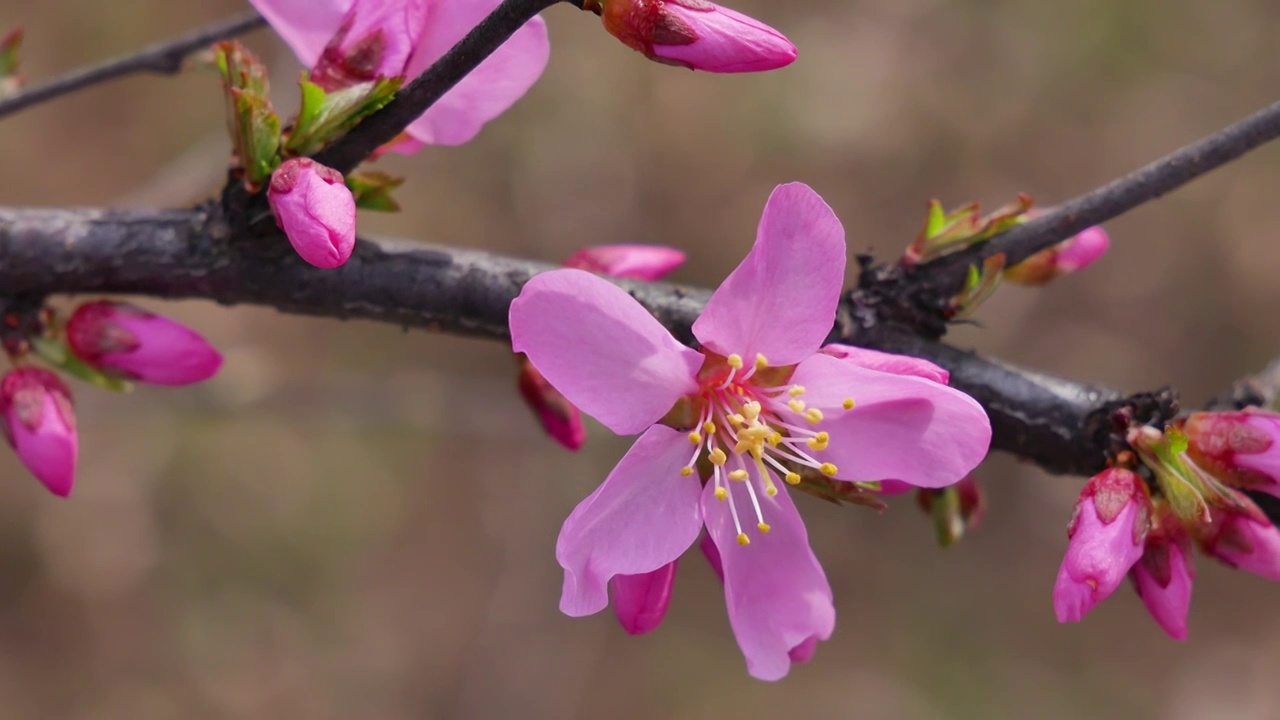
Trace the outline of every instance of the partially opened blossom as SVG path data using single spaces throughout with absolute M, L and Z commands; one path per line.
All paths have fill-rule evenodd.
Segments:
M 618 434 L 641 434 L 633 446 L 599 487 L 566 520 L 557 543 L 557 558 L 565 572 L 561 610 L 575 616 L 597 613 L 609 603 L 608 585 L 615 576 L 651 573 L 678 559 L 705 529 L 720 553 L 730 623 L 753 676 L 772 680 L 786 675 L 794 655 L 804 658 L 835 629 L 831 588 L 809 546 L 806 529 L 786 489 L 807 477 L 844 481 L 900 480 L 922 487 L 940 487 L 960 480 L 984 457 L 990 440 L 990 425 L 980 406 L 966 395 L 929 380 L 870 369 L 818 352 L 832 327 L 844 277 L 844 230 L 828 206 L 807 185 L 780 185 L 767 202 L 753 250 L 712 296 L 692 329 L 703 349 L 685 347 L 624 290 L 590 273 L 568 269 L 543 273 L 530 280 L 509 309 L 513 344 L 568 400 Z
M 25 466 L 55 495 L 66 497 L 73 489 L 78 453 L 78 437 L 70 392 L 62 381 L 52 372 L 36 368 L 18 368 L 7 373 L 0 381 L 0 429 Z
M 589 0 L 585 7 L 601 14 L 605 28 L 626 45 L 657 61 L 703 71 L 725 73 L 752 72 L 772 70 L 788 65 L 798 57 L 795 46 L 778 31 L 750 17 L 706 0 Z
M 1198 528 L 1199 534 L 1198 540 L 1203 551 L 1230 566 L 1273 580 L 1280 580 L 1280 532 L 1253 502 L 1243 495 L 1237 493 L 1235 498 L 1236 508 L 1212 508 L 1209 522 Z
M 80 305 L 67 322 L 66 335 L 69 348 L 84 362 L 116 377 L 161 385 L 184 385 L 203 381 L 215 375 L 222 363 L 222 355 L 196 332 L 184 325 L 126 303 L 101 300 Z
M 1165 502 L 1155 503 L 1151 533 L 1147 535 L 1142 557 L 1132 568 L 1130 576 L 1135 588 L 1147 610 L 1166 633 L 1174 639 L 1185 640 L 1187 636 L 1187 621 L 1195 572 L 1192 562 L 1190 541 L 1181 524 Z
M 330 88 L 379 77 L 404 76 L 411 81 L 441 57 L 498 6 L 500 0 L 250 0 L 291 48 L 304 65 L 314 69 L 314 79 Z M 474 138 L 483 126 L 514 104 L 539 78 L 550 55 L 545 23 L 539 18 L 533 18 L 406 129 L 404 138 L 388 147 L 392 151 L 410 155 L 426 145 L 460 145 Z
M 1098 603 L 1112 594 L 1143 554 L 1144 541 L 1150 527 L 1150 502 L 1145 484 L 1134 472 L 1113 467 L 1093 477 L 1082 491 L 1068 530 L 1069 542 L 1053 591 L 1054 606 L 1059 622 L 1078 622 Z
M 1184 428 L 1188 441 L 1188 454 L 1198 466 L 1209 471 L 1222 480 L 1237 486 L 1280 496 L 1280 413 L 1255 409 L 1235 412 L 1210 412 L 1194 413 L 1187 418 Z
M 354 249 L 356 208 L 354 198 L 339 172 L 307 158 L 294 158 L 284 162 L 272 175 L 267 195 L 268 202 L 279 226 L 300 256 L 310 264 L 323 269 L 332 269 L 345 264 Z
M 1109 249 L 1109 235 L 1101 226 L 1092 226 L 1062 242 L 1004 270 L 1004 279 L 1026 285 L 1042 285 L 1059 276 L 1076 272 L 1098 261 Z M 1032 216 L 1039 213 L 1031 212 Z

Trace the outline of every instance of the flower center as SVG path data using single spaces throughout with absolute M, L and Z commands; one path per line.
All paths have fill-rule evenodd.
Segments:
M 766 358 L 759 354 L 749 368 L 737 353 L 724 358 L 708 353 L 708 359 L 699 375 L 700 389 L 689 398 L 698 419 L 687 436 L 695 450 L 680 474 L 690 476 L 705 457 L 702 477 L 713 484 L 716 499 L 728 503 L 740 546 L 750 544 L 738 511 L 743 492 L 749 501 L 762 534 L 771 530 L 763 515 L 758 493 L 777 495 L 777 477 L 792 485 L 799 484 L 806 469 L 831 478 L 838 472 L 834 463 L 817 461 L 810 452 L 825 450 L 830 442 L 829 433 L 818 429 L 825 417 L 821 409 L 805 406 L 805 387 L 788 383 L 793 368 L 770 368 Z M 852 398 L 846 398 L 842 405 L 846 411 L 854 406 Z

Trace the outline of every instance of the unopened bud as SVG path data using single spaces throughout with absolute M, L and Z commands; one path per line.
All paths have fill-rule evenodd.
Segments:
M 20 368 L 8 372 L 0 381 L 0 429 L 25 466 L 54 494 L 65 497 L 70 493 L 74 484 L 78 451 L 76 424 L 70 392 L 56 374 L 39 368 Z
M 284 232 L 293 247 L 304 260 L 317 267 L 331 269 L 345 264 L 353 251 L 355 239 L 355 202 L 340 173 L 308 158 L 295 158 L 285 162 L 272 174 L 267 196 L 278 225 Z
M 111 376 L 160 385 L 175 386 L 201 382 L 215 375 L 223 363 L 221 354 L 196 332 L 184 325 L 125 303 L 102 300 L 83 304 L 77 308 L 66 324 L 67 343 L 73 353 L 87 364 Z

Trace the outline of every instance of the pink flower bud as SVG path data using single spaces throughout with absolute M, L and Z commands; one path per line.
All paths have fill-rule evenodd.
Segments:
M 596 4 L 600 9 L 606 29 L 625 44 L 657 61 L 703 71 L 726 73 L 766 71 L 786 66 L 795 60 L 797 53 L 795 46 L 776 30 L 750 17 L 704 0 L 599 0 Z
M 585 427 L 579 410 L 573 405 L 536 370 L 524 355 L 516 354 L 519 366 L 518 385 L 521 395 L 548 434 L 566 448 L 575 451 L 581 448 L 585 441 Z
M 34 368 L 21 368 L 10 371 L 0 381 L 0 428 L 9 444 L 13 446 L 24 465 L 54 494 L 65 497 L 71 492 L 74 482 L 78 449 L 75 418 L 70 392 L 57 375 L 46 370 Z
M 184 325 L 125 303 L 102 300 L 80 305 L 68 321 L 66 328 L 67 341 L 73 353 L 86 363 L 110 375 L 160 385 L 175 386 L 201 382 L 213 376 L 221 367 L 223 356 L 202 337 Z
M 319 268 L 330 269 L 343 265 L 353 252 L 355 238 L 355 202 L 340 173 L 308 158 L 294 158 L 284 162 L 272 175 L 267 196 L 278 225 L 284 232 L 294 248 L 305 261 Z
M 564 267 L 580 269 L 612 277 L 654 281 L 660 279 L 682 264 L 687 255 L 673 248 L 659 246 L 622 244 L 588 247 L 576 252 L 563 263 Z
M 1130 470 L 1112 468 L 1094 476 L 1086 485 L 1078 501 L 1068 529 L 1069 544 L 1054 587 L 1053 599 L 1058 622 L 1077 622 L 1100 601 L 1111 595 L 1143 554 L 1144 540 L 1150 525 L 1150 501 L 1144 482 Z
M 425 0 L 356 0 L 346 12 L 341 25 L 325 47 L 311 74 L 311 80 L 328 91 L 379 78 L 404 75 L 408 64 L 427 25 L 429 1 Z
M 1004 275 L 1006 280 L 1026 285 L 1042 285 L 1061 275 L 1073 273 L 1090 265 L 1102 257 L 1109 248 L 1109 235 L 1099 226 L 1094 226 L 1085 229 L 1078 234 L 1005 270 Z
M 673 561 L 652 572 L 635 575 L 615 575 L 610 581 L 611 604 L 621 625 L 629 634 L 638 635 L 647 633 L 657 628 L 662 621 L 669 605 L 678 561 Z
M 1210 522 L 1197 528 L 1201 550 L 1228 565 L 1273 580 L 1280 580 L 1280 531 L 1274 526 L 1254 503 L 1241 493 L 1236 493 L 1239 507 L 1235 509 L 1215 507 L 1210 510 Z
M 1188 439 L 1188 454 L 1197 465 L 1213 474 L 1221 480 L 1236 486 L 1280 496 L 1280 418 L 1280 414 L 1254 409 L 1236 412 L 1194 413 L 1185 421 L 1184 429 Z
M 1146 538 L 1143 556 L 1132 568 L 1130 577 L 1139 596 L 1154 620 L 1174 639 L 1185 640 L 1187 636 L 1187 619 L 1195 574 L 1189 538 L 1176 516 L 1165 502 L 1155 506 L 1153 528 Z

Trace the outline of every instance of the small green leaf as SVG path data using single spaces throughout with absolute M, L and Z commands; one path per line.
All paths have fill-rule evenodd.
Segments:
M 343 135 L 362 120 L 383 107 L 392 100 L 404 79 L 397 77 L 369 81 L 327 93 L 318 86 L 304 79 L 301 83 L 302 99 L 302 109 L 285 143 L 285 151 L 295 155 L 311 155 Z
M 348 187 L 352 192 L 358 208 L 395 213 L 401 209 L 399 204 L 391 195 L 391 191 L 398 187 L 404 182 L 404 178 L 395 177 L 379 171 L 365 171 L 346 175 L 345 181 Z
M 32 337 L 30 342 L 37 355 L 51 366 L 89 383 L 114 392 L 126 392 L 132 389 L 132 385 L 125 381 L 105 375 L 95 368 L 86 364 L 69 351 L 63 342 L 55 341 L 40 337 Z

